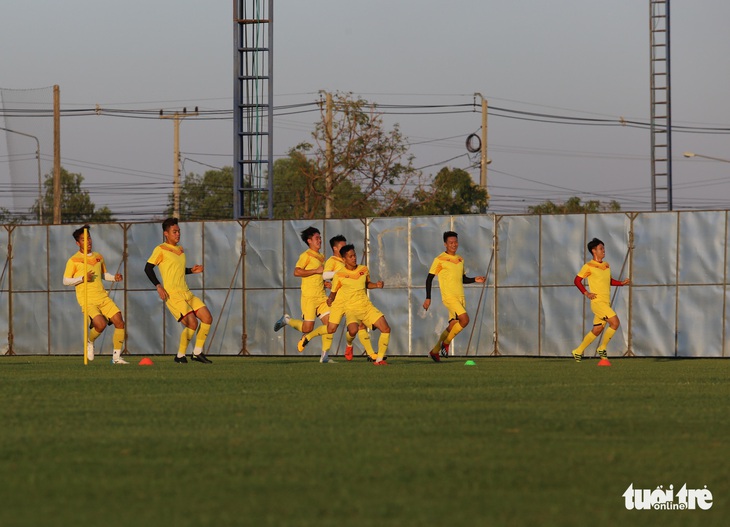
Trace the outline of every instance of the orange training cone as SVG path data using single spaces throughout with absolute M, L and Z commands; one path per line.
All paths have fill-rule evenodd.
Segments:
M 602 358 L 598 363 L 597 365 L 600 366 L 611 366 L 611 364 L 607 358 Z
M 144 366 L 154 365 L 151 359 L 147 357 L 146 357 L 142 359 L 141 359 L 138 364 Z

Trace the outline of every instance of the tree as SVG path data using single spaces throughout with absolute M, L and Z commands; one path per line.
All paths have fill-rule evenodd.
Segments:
M 585 213 L 610 212 L 619 212 L 621 209 L 620 203 L 614 200 L 605 205 L 598 200 L 592 200 L 582 203 L 579 197 L 574 196 L 570 198 L 562 204 L 557 204 L 551 201 L 547 201 L 537 205 L 528 207 L 528 213 L 533 214 L 562 214 Z
M 325 217 L 325 204 L 323 200 L 317 199 L 312 202 L 309 184 L 311 182 L 316 194 L 323 195 L 325 183 L 324 177 L 312 180 L 308 179 L 308 174 L 313 174 L 316 169 L 311 161 L 300 151 L 292 148 L 288 157 L 277 160 L 274 164 L 274 219 L 297 219 L 307 217 Z M 343 180 L 333 191 L 335 207 L 332 217 L 338 218 L 353 217 L 365 217 L 374 215 L 377 208 L 377 204 L 374 199 L 367 199 L 363 191 L 349 180 Z
M 409 215 L 458 215 L 478 213 L 485 209 L 487 205 L 487 190 L 474 183 L 469 173 L 462 169 L 444 167 L 438 173 L 431 183 L 430 188 L 425 188 L 421 186 L 414 191 L 413 198 L 410 203 L 406 203 L 402 211 Z
M 84 178 L 81 174 L 71 173 L 61 168 L 60 176 L 61 198 L 61 223 L 100 223 L 114 221 L 111 210 L 105 206 L 98 210 L 89 197 L 89 191 L 81 188 Z M 49 224 L 53 222 L 54 185 L 52 175 L 45 175 L 43 186 L 45 190 L 42 205 L 44 223 Z M 30 211 L 37 217 L 39 204 L 38 199 Z
M 290 154 L 299 173 L 297 202 L 293 207 L 302 213 L 297 217 L 308 218 L 323 216 L 327 195 L 333 196 L 333 217 L 355 217 L 364 215 L 379 215 L 389 212 L 394 202 L 390 197 L 403 195 L 407 190 L 407 183 L 418 173 L 412 166 L 413 156 L 408 155 L 407 142 L 396 123 L 391 130 L 386 130 L 382 115 L 376 111 L 375 107 L 361 98 L 356 99 L 350 94 L 336 93 L 333 98 L 334 116 L 331 136 L 326 121 L 326 108 L 322 108 L 322 116 L 313 133 L 314 144 L 303 143 L 294 148 Z M 328 155 L 328 144 L 331 144 L 331 155 Z
M 233 168 L 229 166 L 218 170 L 208 170 L 201 176 L 194 173 L 186 173 L 180 188 L 180 220 L 192 221 L 197 220 L 233 219 Z M 174 196 L 172 192 L 168 197 L 168 206 L 165 212 L 167 216 L 172 216 L 174 208 Z

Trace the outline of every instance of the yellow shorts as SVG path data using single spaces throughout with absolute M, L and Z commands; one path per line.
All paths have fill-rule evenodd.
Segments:
M 604 301 L 591 301 L 591 308 L 594 314 L 594 325 L 605 325 L 606 321 L 610 318 L 616 316 L 615 311 L 611 307 L 609 303 Z
M 368 328 L 372 328 L 376 321 L 385 315 L 371 303 L 365 306 L 357 306 L 355 307 L 349 306 L 344 311 L 340 309 L 334 310 L 330 316 L 330 322 L 339 324 L 343 314 L 346 315 L 347 324 L 358 323 L 362 323 Z
M 330 313 L 330 306 L 327 305 L 327 297 L 323 294 L 322 296 L 314 297 L 301 297 L 301 305 L 303 320 L 313 322 L 318 317 L 320 318 Z
M 115 314 L 120 312 L 120 310 L 111 298 L 107 297 L 98 304 L 89 304 L 87 308 L 88 317 L 92 319 L 99 315 L 101 315 L 110 320 Z
M 178 322 L 188 313 L 197 311 L 205 306 L 204 302 L 189 291 L 185 292 L 175 292 L 170 294 L 169 298 L 166 302 L 166 306 Z
M 457 319 L 460 314 L 466 313 L 465 302 L 465 296 L 459 297 L 452 297 L 442 298 L 442 302 L 447 309 L 449 313 L 449 320 L 453 320 Z

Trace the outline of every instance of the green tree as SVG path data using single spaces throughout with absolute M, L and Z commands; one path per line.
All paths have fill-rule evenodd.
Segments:
M 303 157 L 296 158 L 295 165 L 300 175 L 298 190 L 302 191 L 295 196 L 299 201 L 291 206 L 302 213 L 297 217 L 310 218 L 322 216 L 325 209 L 326 197 L 333 196 L 333 217 L 352 217 L 384 214 L 392 209 L 394 202 L 390 199 L 393 194 L 402 195 L 407 191 L 409 181 L 418 174 L 413 165 L 413 156 L 408 154 L 407 140 L 400 131 L 398 124 L 387 130 L 381 113 L 377 112 L 375 107 L 361 98 L 355 98 L 350 94 L 337 93 L 333 97 L 333 120 L 330 134 L 327 126 L 326 111 L 323 104 L 321 119 L 313 133 L 314 144 L 302 143 L 289 152 L 291 158 L 296 153 Z
M 61 223 L 99 223 L 115 221 L 111 211 L 107 206 L 97 209 L 89 196 L 89 191 L 81 187 L 85 177 L 78 173 L 71 173 L 61 167 L 60 177 L 61 205 Z M 43 184 L 45 191 L 42 204 L 43 209 L 43 221 L 47 224 L 53 223 L 54 188 L 52 175 L 46 175 Z M 32 214 L 37 218 L 39 203 L 37 199 L 31 210 Z
M 444 167 L 438 173 L 428 189 L 421 187 L 414 192 L 414 202 L 419 206 L 412 213 L 424 215 L 458 215 L 478 213 L 487 208 L 487 190 L 474 183 L 469 173 L 462 169 Z
M 180 219 L 189 221 L 202 220 L 233 219 L 233 168 L 229 166 L 218 170 L 208 170 L 201 176 L 194 173 L 186 174 L 180 186 Z M 174 209 L 174 196 L 172 192 L 168 197 L 168 206 L 165 213 L 171 217 Z
M 321 198 L 324 194 L 325 181 L 323 176 L 318 178 L 310 177 L 316 169 L 313 162 L 306 157 L 300 150 L 292 149 L 288 157 L 277 160 L 274 164 L 274 219 L 289 219 L 325 217 L 325 202 Z M 374 215 L 377 208 L 377 204 L 374 199 L 367 199 L 362 189 L 357 186 L 349 180 L 343 180 L 333 189 L 333 196 L 335 205 L 332 217 L 338 218 L 355 217 L 365 217 Z
M 533 214 L 562 214 L 585 213 L 612 212 L 618 212 L 622 209 L 619 202 L 613 200 L 606 204 L 602 203 L 598 200 L 590 200 L 583 203 L 579 197 L 573 196 L 561 204 L 547 201 L 537 205 L 528 207 L 528 213 Z

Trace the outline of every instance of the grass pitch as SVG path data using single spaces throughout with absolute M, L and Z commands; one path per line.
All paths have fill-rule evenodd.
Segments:
M 344 526 L 605 525 L 725 525 L 730 513 L 730 360 L 614 359 L 610 368 L 596 367 L 596 360 L 495 358 L 476 358 L 476 366 L 466 366 L 460 357 L 438 365 L 425 358 L 393 358 L 389 367 L 375 367 L 361 359 L 322 365 L 314 357 L 214 358 L 214 365 L 174 364 L 171 357 L 153 357 L 154 366 L 112 366 L 104 356 L 85 367 L 80 357 L 0 357 L 0 482 L 3 497 L 0 512 L 1 526 Z M 709 488 L 715 501 L 709 511 L 626 511 L 622 495 L 631 482 L 637 490 L 665 487 Z

